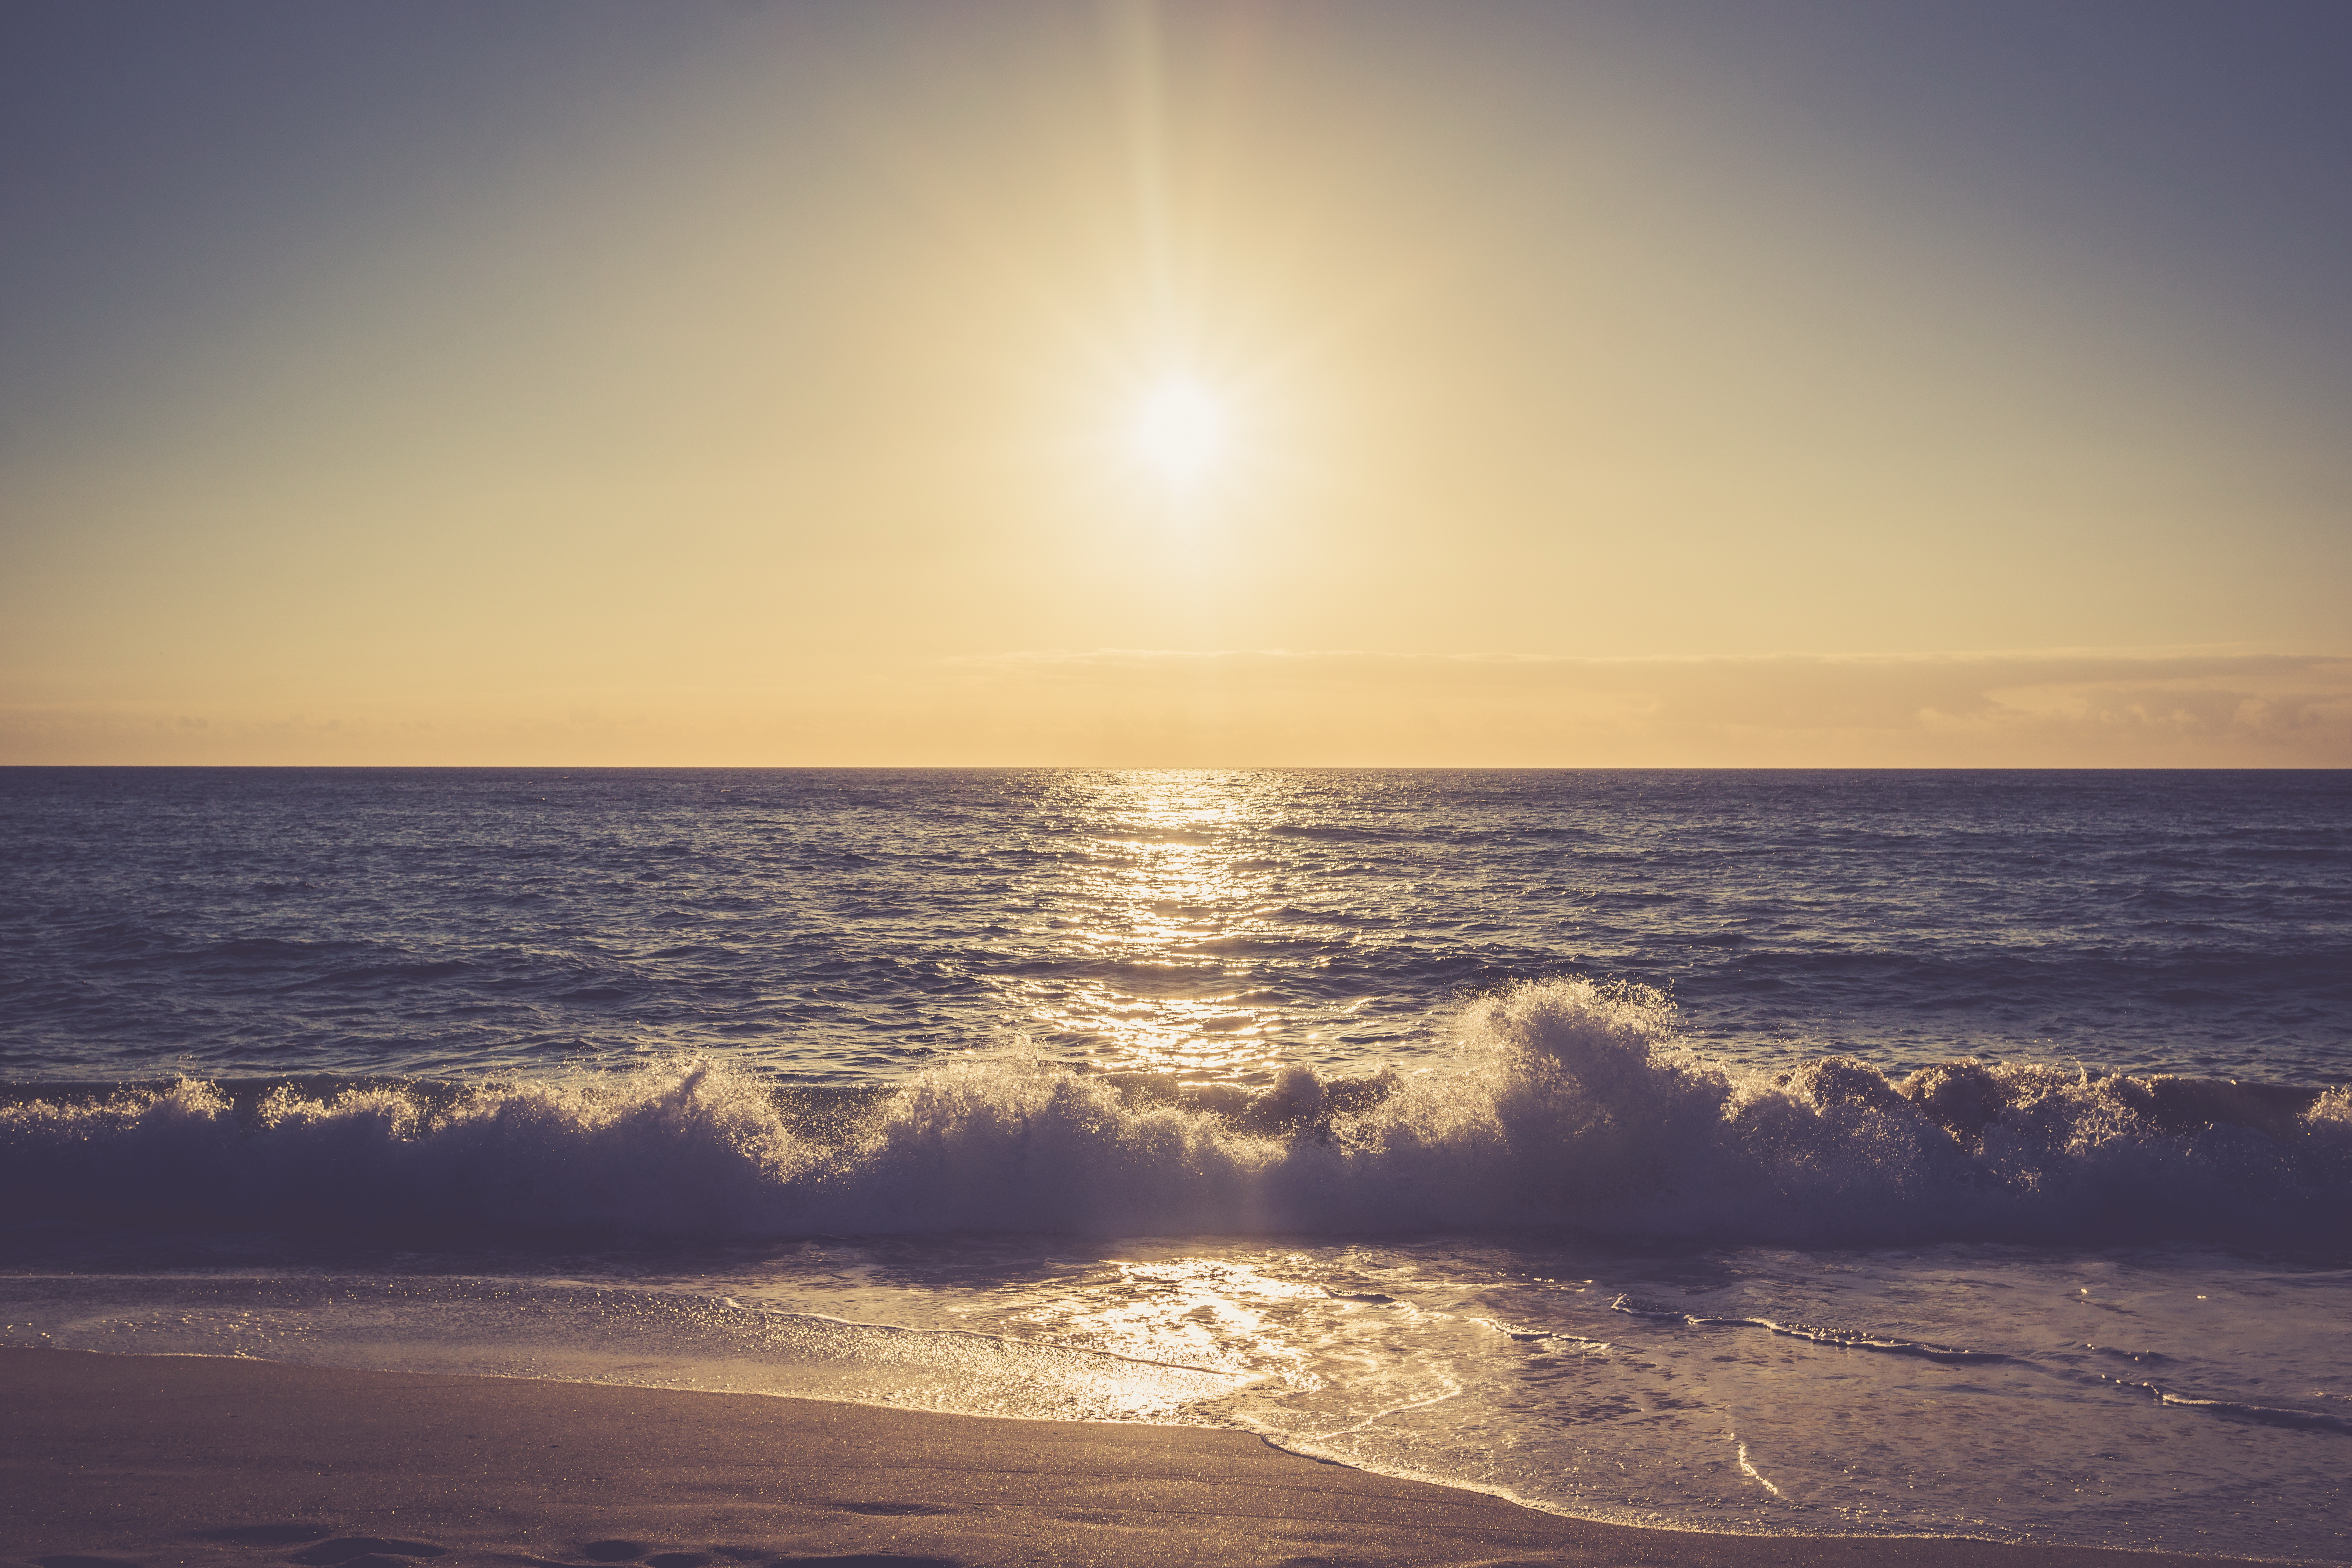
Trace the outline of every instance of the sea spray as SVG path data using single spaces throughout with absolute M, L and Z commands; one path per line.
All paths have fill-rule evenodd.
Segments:
M 929 1068 L 896 1093 L 811 1097 L 706 1058 L 469 1086 L 282 1086 L 239 1099 L 195 1079 L 101 1097 L 35 1099 L 0 1109 L 0 1167 L 17 1218 L 369 1233 L 770 1238 L 819 1233 L 1357 1234 L 1559 1228 L 1591 1235 L 1838 1246 L 1927 1241 L 2227 1237 L 2316 1245 L 2352 1227 L 2352 1096 L 1963 1060 L 1934 1066 L 1898 1084 L 1848 1057 L 1811 1058 L 1774 1072 L 1733 1068 L 1687 1048 L 1671 1004 L 1649 989 L 1567 979 L 1521 984 L 1464 1008 L 1449 1059 L 1416 1073 L 1328 1082 L 1294 1068 L 1261 1094 L 1072 1070 L 1018 1052 L 978 1053 Z

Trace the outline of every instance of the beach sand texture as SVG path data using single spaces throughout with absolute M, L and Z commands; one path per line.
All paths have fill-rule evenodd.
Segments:
M 1554 1563 L 1933 1568 L 2118 1568 L 2211 1559 L 1937 1540 L 1723 1536 L 1643 1530 L 1559 1519 L 1477 1493 L 1376 1476 L 1280 1452 L 1243 1433 L 1167 1426 L 998 1420 L 782 1398 L 532 1381 L 316 1369 L 231 1359 L 0 1349 L 0 1531 L 6 1560 L 50 1568 L 279 1563 L 369 1568 L 458 1568 L 476 1563 L 634 1562 L 659 1568 L 818 1561 L 877 1563 Z

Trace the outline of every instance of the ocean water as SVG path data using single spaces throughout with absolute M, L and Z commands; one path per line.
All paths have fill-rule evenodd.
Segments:
M 0 1342 L 774 1392 L 986 1414 L 1228 1425 L 1301 1451 L 1604 1519 L 1700 1530 L 1950 1534 L 2335 1562 L 2352 1552 L 2352 775 L 2341 773 L 1243 773 L 0 769 Z

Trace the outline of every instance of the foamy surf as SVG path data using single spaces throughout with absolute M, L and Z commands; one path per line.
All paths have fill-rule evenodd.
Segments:
M 1465 1008 L 1441 1065 L 1407 1075 L 1328 1080 L 1294 1067 L 1265 1091 L 1072 1070 L 1016 1052 L 977 1053 L 929 1068 L 897 1091 L 796 1089 L 704 1058 L 540 1080 L 219 1085 L 194 1079 L 106 1094 L 31 1094 L 0 1110 L 0 1168 L 17 1219 L 424 1236 L 768 1238 L 825 1234 L 1354 1235 L 1559 1229 L 1595 1236 L 1863 1247 L 1958 1239 L 2032 1242 L 2216 1237 L 2287 1245 L 2335 1243 L 2352 1234 L 2352 1092 L 2084 1072 L 2012 1062 L 1950 1061 L 1895 1079 L 1848 1057 L 1806 1058 L 1778 1071 L 1736 1068 L 1687 1048 L 1672 1007 L 1654 991 L 1574 979 L 1524 984 Z
M 1470 1487 L 1568 1514 L 1626 1523 L 1766 1533 L 1934 1533 L 2197 1551 L 2220 1522 L 2234 1554 L 2340 1559 L 2345 1393 L 2352 1387 L 2341 1271 L 2178 1247 L 2129 1251 L 1956 1244 L 1893 1253 L 1743 1247 L 1698 1251 L 1459 1237 L 1401 1242 L 875 1238 L 593 1255 L 495 1249 L 459 1261 L 383 1252 L 321 1268 L 311 1247 L 262 1268 L 241 1241 L 194 1271 L 0 1274 L 0 1342 L 771 1394 L 998 1416 L 1162 1422 L 1240 1427 L 1290 1449 L 1379 1471 Z M 1885 1353 L 1909 1345 L 1970 1355 Z
M 1244 1376 L 961 1329 L 864 1322 L 709 1294 L 578 1281 L 456 1276 L 275 1274 L 0 1276 L 0 1342 L 127 1353 L 226 1355 L 303 1364 L 754 1393 L 1024 1419 L 1172 1421 L 1189 1405 L 1235 1391 Z

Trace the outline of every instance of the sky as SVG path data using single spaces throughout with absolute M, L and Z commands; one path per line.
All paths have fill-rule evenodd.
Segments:
M 0 13 L 0 763 L 486 765 L 2352 766 L 2352 41 L 2341 0 L 1378 4 L 692 4 L 12 0 Z

